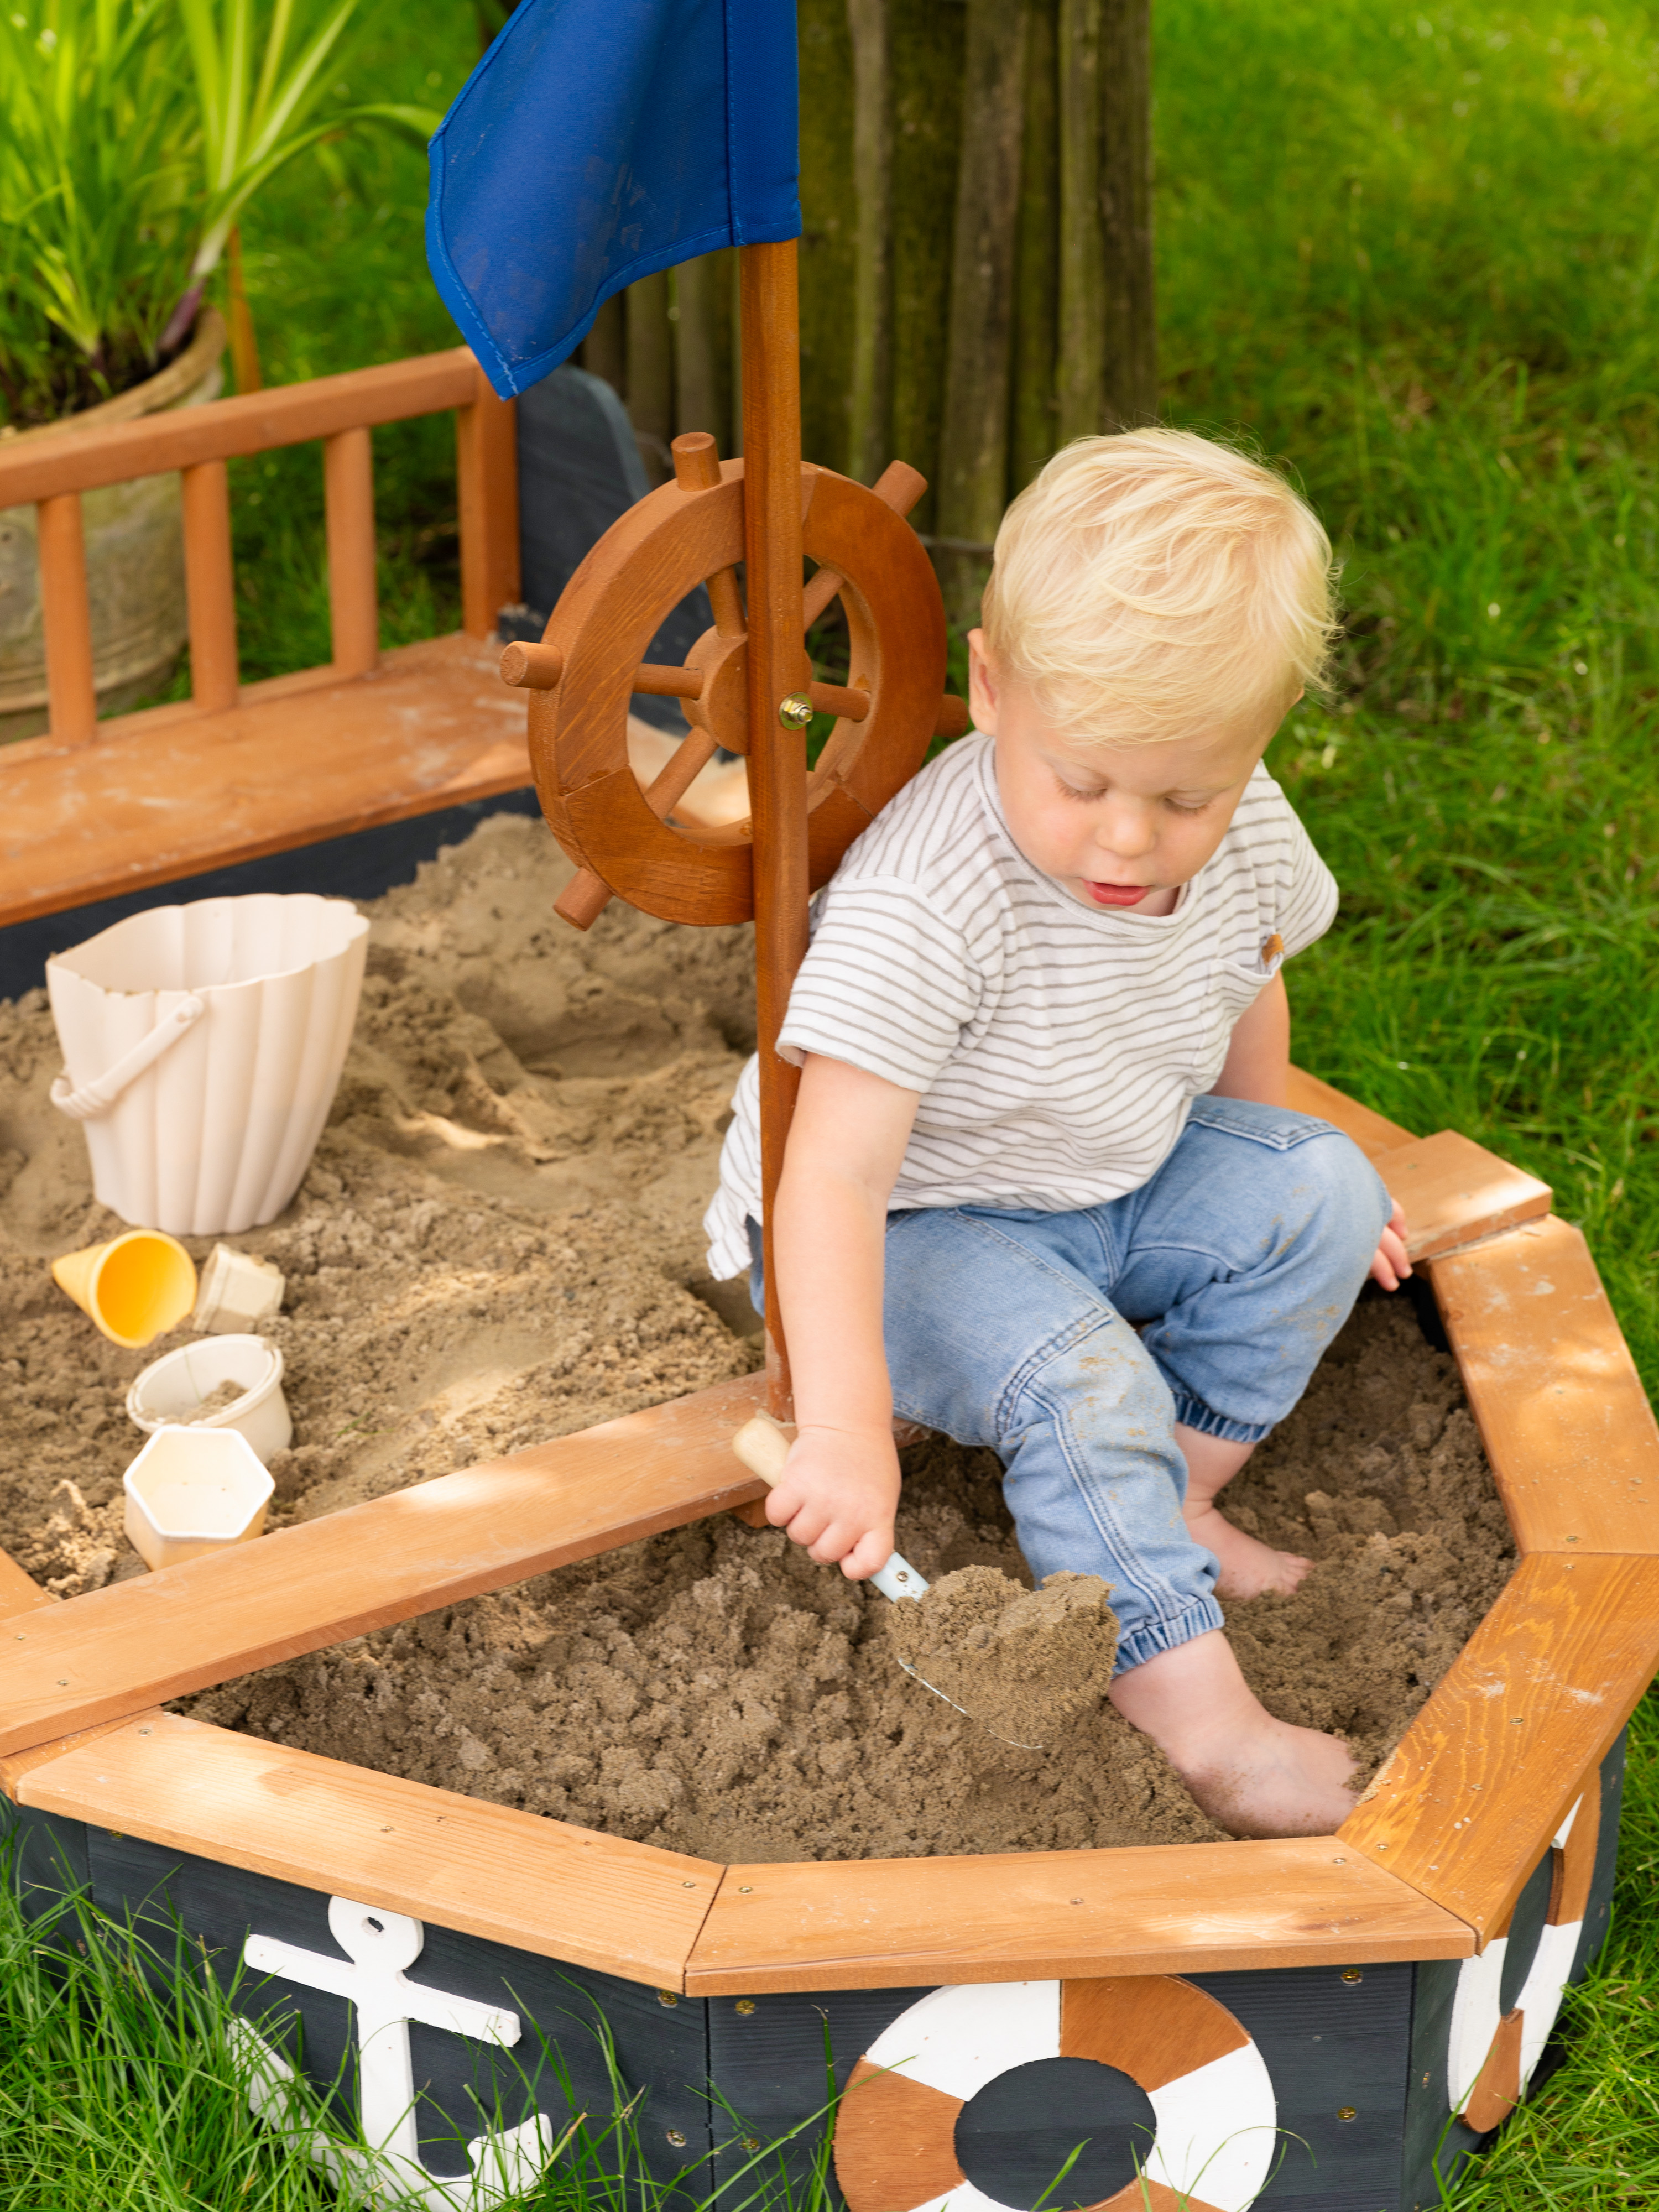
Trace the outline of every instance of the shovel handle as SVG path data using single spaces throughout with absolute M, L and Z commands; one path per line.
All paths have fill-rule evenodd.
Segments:
M 783 1476 L 793 1439 L 791 1432 L 763 1411 L 752 1417 L 735 1435 L 732 1449 L 743 1464 L 771 1489 Z M 904 1597 L 918 1598 L 929 1588 L 927 1580 L 896 1551 L 870 1578 L 874 1587 L 890 1601 Z

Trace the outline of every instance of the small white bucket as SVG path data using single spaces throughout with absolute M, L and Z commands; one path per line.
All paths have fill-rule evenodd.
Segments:
M 279 1348 L 268 1340 L 252 1334 L 229 1334 L 176 1348 L 143 1370 L 131 1384 L 125 1401 L 130 1417 L 141 1430 L 153 1433 L 174 1424 L 207 1430 L 232 1430 L 243 1437 L 264 1464 L 292 1442 L 292 1421 L 282 1387 L 283 1360 Z M 238 1386 L 241 1395 L 198 1420 L 197 1409 L 226 1382 Z
M 367 951 L 368 922 L 349 902 L 301 893 L 213 899 L 148 910 L 47 961 L 47 986 L 67 1072 L 52 1085 L 52 1103 L 85 1127 L 96 1197 L 127 1222 L 180 1236 L 233 1234 L 271 1220 L 289 1202 L 308 1165 L 334 1097 L 355 1022 Z
M 192 1327 L 200 1333 L 248 1334 L 280 1313 L 286 1279 L 275 1265 L 220 1243 L 215 1245 L 201 1273 L 191 1319 Z
M 275 1485 L 244 1439 L 237 1434 L 203 1428 L 163 1428 L 154 1434 L 125 1474 L 124 1532 L 149 1567 L 155 1571 L 260 1535 Z

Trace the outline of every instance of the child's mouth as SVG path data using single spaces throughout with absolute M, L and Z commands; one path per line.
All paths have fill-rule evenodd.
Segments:
M 1153 886 L 1103 883 L 1084 879 L 1084 886 L 1090 898 L 1097 905 L 1111 907 L 1131 907 L 1148 895 Z

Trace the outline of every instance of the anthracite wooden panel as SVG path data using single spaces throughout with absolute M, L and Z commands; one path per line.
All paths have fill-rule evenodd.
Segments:
M 1535 1959 L 1547 1917 L 1555 1873 L 1555 1854 L 1547 1848 L 1523 1887 L 1510 1917 L 1499 1988 L 1499 2016 L 1512 2009 Z
M 538 2107 L 561 2133 L 578 2111 L 589 2114 L 586 2133 L 599 2141 L 617 2101 L 610 2070 L 612 2055 L 623 2101 L 644 2090 L 635 2119 L 644 2165 L 659 2180 L 693 2166 L 688 2190 L 705 2195 L 710 2136 L 706 2034 L 701 2003 L 683 1998 L 665 2006 L 653 1990 L 428 1924 L 422 1950 L 408 1971 L 410 1982 L 517 2011 L 522 2022 L 520 2043 L 504 2052 L 415 2023 L 410 2029 L 424 2160 L 436 2175 L 465 2172 L 465 2142 L 500 2112 L 504 2124 L 516 2124 Z M 207 1945 L 221 1981 L 231 1984 L 246 1935 L 257 1932 L 338 1960 L 345 1957 L 328 1929 L 326 1895 L 95 1828 L 91 1832 L 90 1858 L 96 1902 L 118 1917 L 131 1911 L 169 1952 L 171 1915 Z M 333 1995 L 243 1971 L 236 1985 L 236 2008 L 255 2019 L 277 2012 L 282 2045 L 319 2086 L 341 2082 L 337 2109 L 348 2129 L 356 2123 L 349 2005 Z
M 1579 1980 L 1607 1936 L 1615 1879 L 1623 1787 L 1627 1761 L 1628 1729 L 1619 1735 L 1601 1769 L 1601 1821 L 1590 1896 L 1573 1968 L 1572 1981 Z
M 1155 2108 L 1145 2090 L 1118 2068 L 1091 2059 L 1061 2057 L 1025 2062 L 1001 2073 L 967 2101 L 957 2119 L 953 2137 L 956 2157 L 967 2179 L 996 2203 L 1025 2212 L 1038 2205 L 1099 2204 L 1133 2183 L 1144 2166 L 1158 2131 Z
M 85 1823 L 16 1805 L 0 1796 L 0 1838 L 12 1851 L 13 1880 L 20 1890 L 26 1915 L 34 1920 L 51 1911 L 65 1892 L 86 1888 L 88 1878 Z
M 1387 1962 L 1360 1966 L 1261 1970 L 1188 1977 L 1231 2010 L 1255 2040 L 1273 2080 L 1282 2154 L 1273 2178 L 1255 2202 L 1265 2211 L 1281 2205 L 1290 2212 L 1392 2212 L 1398 2201 L 1406 2056 L 1410 2031 L 1412 1967 Z
M 750 1999 L 708 1999 L 710 2076 L 723 2103 L 714 2112 L 716 2175 L 723 2187 L 732 2185 L 734 2203 L 765 2174 L 787 2173 L 797 2188 L 803 2183 L 828 2129 L 832 2080 L 838 2094 L 856 2061 L 898 2014 L 932 1991 L 931 1985 L 910 1989 L 762 1995 Z M 809 2118 L 811 2123 L 763 2167 L 738 2180 L 758 2146 L 769 2145 Z

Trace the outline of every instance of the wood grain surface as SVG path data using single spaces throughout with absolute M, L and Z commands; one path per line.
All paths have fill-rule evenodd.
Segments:
M 953 2152 L 954 2130 L 963 2100 L 860 2057 L 854 2067 L 837 2112 L 834 2146 L 836 2176 L 850 2212 L 901 2212 L 963 2187 L 966 2178 Z
M 141 1577 L 94 1591 L 11 1624 L 0 1689 L 0 1753 L 27 1747 L 348 1638 L 530 1577 L 764 1494 L 731 1452 L 731 1438 L 760 1404 L 761 1377 L 747 1377 Z
M 1179 1978 L 1164 1976 L 1134 1976 L 1066 1980 L 1061 1988 L 1060 2053 L 1118 2068 L 1149 2093 L 1248 2044 L 1249 2034 L 1220 2002 Z
M 1406 1212 L 1407 1255 L 1420 1262 L 1547 1213 L 1552 1198 L 1549 1187 L 1455 1132 L 1444 1131 L 1372 1157 L 1376 1169 Z
M 1468 1395 L 1521 1550 L 1659 1553 L 1659 1427 L 1581 1232 L 1551 1217 L 1434 1263 L 1433 1285 Z
M 456 635 L 387 652 L 374 673 L 350 679 L 327 669 L 245 687 L 235 707 L 209 715 L 182 704 L 102 723 L 96 744 L 68 748 L 53 738 L 28 739 L 8 748 L 0 767 L 0 925 L 180 878 L 199 872 L 520 787 L 530 781 L 523 697 L 500 684 L 494 653 L 482 643 Z
M 3 1551 L 0 1551 L 0 1621 L 14 1613 L 19 1613 L 51 1605 L 58 1601 Z
M 721 1996 L 806 1988 L 823 1990 L 1213 1971 L 1467 1956 L 1474 1946 L 1468 1927 L 1334 1838 L 884 1861 L 733 1865 L 689 1960 L 686 1990 L 696 1996 Z
M 120 1726 L 32 1768 L 16 1791 L 20 1803 L 301 1885 L 628 1979 L 678 1991 L 686 1958 L 723 1872 L 719 1864 L 639 1844 L 157 1711 Z
M 1504 1927 L 1521 1890 L 1577 1796 L 1584 1790 L 1659 1666 L 1659 1559 L 1534 1553 L 1522 1560 L 1506 1588 L 1340 1832 L 1341 1841 L 1468 1924 L 1481 1948 Z
M 1286 1101 L 1293 1110 L 1328 1121 L 1344 1131 L 1370 1159 L 1414 1141 L 1412 1133 L 1297 1066 L 1290 1067 Z

